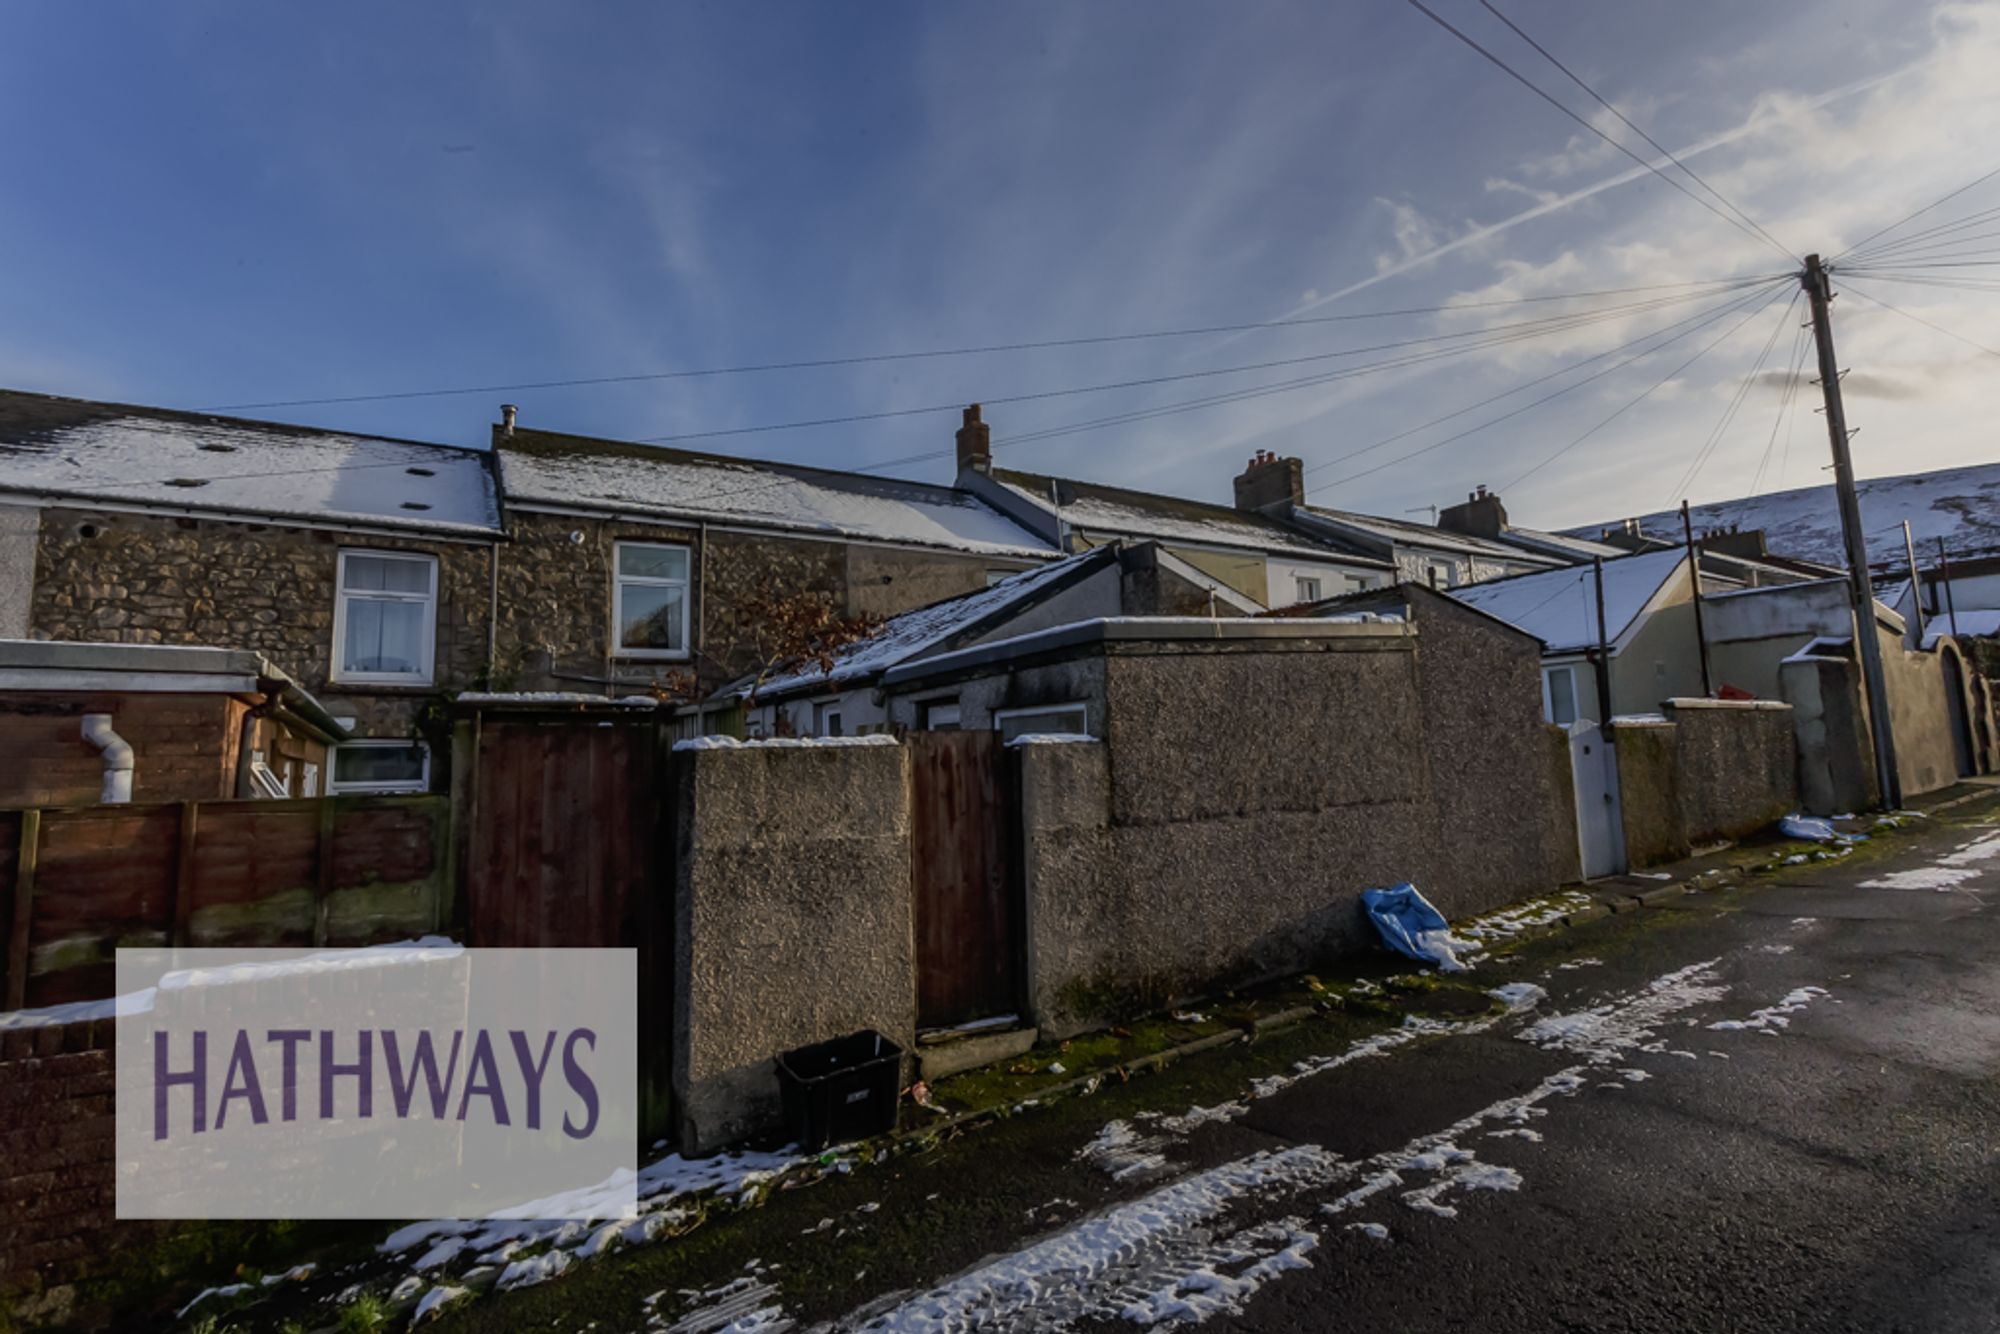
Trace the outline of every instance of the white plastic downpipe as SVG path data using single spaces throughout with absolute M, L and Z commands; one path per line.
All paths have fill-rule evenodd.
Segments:
M 83 715 L 81 729 L 83 738 L 102 753 L 104 767 L 100 802 L 106 804 L 129 804 L 132 799 L 132 789 L 135 761 L 133 748 L 112 729 L 113 716 L 107 712 Z

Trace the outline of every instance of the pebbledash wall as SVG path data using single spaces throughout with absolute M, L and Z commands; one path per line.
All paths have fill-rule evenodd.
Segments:
M 51 507 L 42 511 L 28 631 L 31 638 L 119 643 L 206 645 L 257 651 L 291 675 L 335 714 L 355 717 L 358 737 L 410 737 L 424 706 L 442 690 L 470 687 L 484 673 L 491 588 L 492 544 L 415 535 L 395 536 L 150 514 Z M 439 572 L 433 683 L 406 687 L 334 684 L 331 678 L 338 555 L 343 548 L 434 555 Z
M 672 1075 L 683 1152 L 704 1152 L 769 1127 L 780 1117 L 774 1056 L 791 1048 L 872 1028 L 912 1051 L 917 1018 L 907 752 L 885 736 L 834 744 L 677 750 L 674 757 L 676 855 Z
M 1065 1036 L 1183 997 L 1315 967 L 1341 953 L 1374 944 L 1358 900 L 1363 889 L 1412 880 L 1448 916 L 1461 918 L 1574 878 L 1577 862 L 1566 750 L 1553 744 L 1534 704 L 1538 690 L 1538 646 L 1420 613 L 1416 625 L 1344 626 L 1351 634 L 1318 642 L 1223 652 L 1191 642 L 1171 646 L 1110 644 L 1102 651 L 1105 727 L 1102 744 L 1042 743 L 1020 747 L 1027 922 L 1027 1004 L 1045 1035 Z M 1461 691 L 1461 675 L 1483 668 L 1500 674 L 1500 694 L 1518 693 L 1520 708 Z M 1506 691 L 1510 667 L 1519 666 L 1519 692 Z
M 1799 783 L 1792 707 L 1768 700 L 1726 701 L 1690 698 L 1666 700 L 1661 714 L 1617 719 L 1611 729 L 1617 756 L 1620 804 L 1628 861 L 1633 868 L 1675 861 L 1699 847 L 1737 838 L 1766 826 L 1799 807 Z

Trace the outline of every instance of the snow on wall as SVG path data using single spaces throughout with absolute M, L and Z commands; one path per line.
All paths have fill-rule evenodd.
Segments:
M 472 451 L 379 438 L 215 418 L 150 416 L 130 413 L 44 426 L 0 439 L 0 490 L 71 495 L 77 498 L 412 527 L 499 530 L 492 479 L 481 457 Z
M 1871 569 L 1896 568 L 1907 563 L 1900 522 L 1910 520 L 1920 561 L 1935 560 L 1935 540 L 1943 538 L 1953 558 L 2000 552 L 2000 463 L 1862 480 L 1857 485 Z M 1846 563 L 1834 489 L 1830 484 L 1691 507 L 1691 516 L 1697 533 L 1731 527 L 1764 530 L 1771 553 L 1845 567 Z M 1649 534 L 1675 540 L 1681 531 L 1678 511 L 1664 511 L 1641 516 L 1641 527 Z M 1601 522 L 1566 529 L 1569 534 L 1593 539 L 1616 522 Z

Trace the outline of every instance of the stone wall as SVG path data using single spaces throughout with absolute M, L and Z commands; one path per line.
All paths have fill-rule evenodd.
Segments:
M 509 543 L 501 558 L 496 679 L 502 688 L 528 690 L 646 689 L 692 670 L 704 693 L 740 676 L 756 664 L 755 635 L 744 605 L 766 587 L 834 608 L 841 615 L 887 617 L 986 586 L 989 569 L 1011 572 L 1027 563 L 942 550 L 899 548 L 625 519 L 597 519 L 514 510 L 508 514 Z M 622 658 L 613 651 L 613 550 L 619 541 L 683 544 L 690 548 L 691 651 L 686 661 Z
M 677 855 L 674 910 L 673 1084 L 683 1153 L 700 1153 L 776 1125 L 781 1111 L 773 1057 L 785 1050 L 871 1028 L 913 1050 L 916 1004 L 906 752 L 893 742 L 866 744 L 679 750 L 674 755 Z
M 182 517 L 53 508 L 42 511 L 30 638 L 123 643 L 203 645 L 258 651 L 315 695 L 336 715 L 354 715 L 359 736 L 411 736 L 423 709 L 441 691 L 471 687 L 485 670 L 490 570 L 488 545 L 413 537 L 388 537 Z M 434 684 L 426 687 L 342 686 L 330 682 L 338 553 L 342 548 L 425 553 L 439 558 L 439 592 Z
M 31 606 L 39 528 L 39 511 L 35 506 L 0 502 L 0 638 L 30 638 Z

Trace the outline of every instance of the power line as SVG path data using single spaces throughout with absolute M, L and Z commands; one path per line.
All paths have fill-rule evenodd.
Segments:
M 1878 245 L 1849 251 L 1845 258 L 1859 260 L 1899 251 L 1904 247 L 1924 240 L 1931 239 L 1983 223 L 2000 214 L 2000 205 L 1947 221 Z
M 1785 245 L 1711 185 L 1587 83 L 1489 0 L 1479 0 L 1483 7 L 1547 60 L 1587 94 L 1723 205 L 1733 214 L 1771 244 L 1791 258 L 1799 258 L 1793 250 Z
M 1502 490 L 1511 490 L 1579 445 L 1685 371 L 1717 346 L 1726 341 L 1758 315 L 1778 294 L 1773 293 L 1717 338 L 1705 345 L 1692 356 L 1603 419 L 1506 484 Z
M 1362 375 L 1402 368 L 1472 351 L 1524 341 L 1547 332 L 1565 332 L 1583 325 L 1579 323 L 1562 330 L 1538 331 L 1531 334 L 1516 334 L 1490 340 L 1475 347 L 1462 347 L 1392 359 L 1363 366 L 1323 373 L 1197 398 L 1029 432 L 1009 437 L 995 443 L 1019 444 L 1058 437 L 1086 430 L 1173 415 L 1206 407 L 1316 386 Z M 1656 330 L 1605 352 L 1598 353 L 1516 387 L 1497 397 L 1503 397 L 1609 355 L 1661 332 Z M 1590 323 L 1602 323 L 1607 317 L 1601 315 L 1592 317 Z M 1655 303 L 1655 308 L 1676 303 Z M 1462 415 L 1468 408 L 1449 416 Z M 1699 319 L 1699 314 L 1685 318 Z
M 1368 445 L 1324 461 L 1304 470 L 1304 475 L 1311 475 L 1334 465 L 1368 454 L 1406 437 L 1485 406 L 1599 360 L 1648 341 L 1682 325 L 1693 325 L 1658 345 L 1662 347 L 1721 318 L 1749 298 L 1732 299 L 1642 335 L 1623 344 L 1585 358 L 1456 411 L 1380 439 Z M 1607 376 L 1659 348 L 1655 347 L 1515 409 L 1403 457 L 1415 457 L 1510 419 Z M 1324 486 L 1337 485 L 1369 473 L 1346 476 Z
M 1985 182 L 2000 175 L 2000 168 L 1995 168 L 1877 231 L 1832 258 L 1836 261 L 1845 256 L 1853 254 L 1877 239 Z
M 1776 448 L 1780 429 L 1785 423 L 1803 377 L 1803 365 L 1806 347 L 1810 339 L 1810 325 L 1801 325 L 1796 335 L 1794 348 L 1788 359 L 1789 372 L 1780 392 L 1778 407 L 1769 439 L 1751 483 L 1750 494 L 1753 499 L 1759 494 L 1772 456 Z M 1786 459 L 1789 451 L 1789 433 L 1787 433 Z M 1783 471 L 1782 466 L 1777 477 L 1782 480 Z
M 1669 508 L 1676 497 L 1685 497 L 1692 489 L 1702 470 L 1718 449 L 1729 427 L 1745 401 L 1800 295 L 1796 289 L 1781 313 L 1780 321 L 1774 328 L 1746 376 L 1742 380 L 1720 418 L 1686 471 L 1675 486 L 1666 503 Z
M 1369 312 L 1296 317 L 1274 320 L 980 345 L 603 376 L 581 377 L 226 404 L 196 410 L 226 412 L 574 388 L 844 367 L 871 364 L 1089 346 L 1124 342 L 1203 336 L 1434 314 L 1525 304 L 1591 299 L 1596 297 L 1719 285 L 1742 280 L 1732 278 L 1675 284 L 1659 284 Z
M 1422 0 L 1406 0 L 1410 5 L 1542 99 L 1701 206 L 1746 234 L 1774 246 L 1791 262 L 1799 258 L 1767 236 L 1744 225 L 1614 138 L 1547 92 L 1425 5 Z
M 1910 320 L 1990 355 L 2000 356 L 2000 351 L 1979 342 L 1898 307 L 1881 298 L 1871 294 L 1857 285 L 1853 277 L 1849 276 L 1843 284 L 1846 288 L 1874 304 Z
M 1460 340 L 1463 350 L 1475 350 L 1486 343 L 1463 340 L 1490 340 L 1495 333 L 1512 330 L 1536 329 L 1544 333 L 1561 332 L 1625 313 L 1714 295 L 1713 290 L 1671 298 L 1657 298 L 1620 307 L 1573 313 L 1496 326 L 1234 366 L 1143 377 L 1111 382 L 997 396 L 975 394 L 927 405 L 672 434 L 640 438 L 641 443 L 664 444 L 877 421 L 960 410 L 964 402 L 974 400 L 993 405 L 1008 405 L 1063 397 L 1145 387 L 1315 363 L 1372 352 Z M 1746 280 L 1737 287 L 1758 285 Z
M 1369 468 L 1337 478 L 1314 489 L 1323 489 L 1363 478 L 1444 447 L 1501 422 L 1517 417 L 1534 408 L 1622 369 L 1680 339 L 1709 326 L 1758 298 L 1763 293 L 1755 291 L 1747 296 L 1735 298 L 1702 314 L 1705 318 L 1647 349 L 1571 385 L 1536 399 L 1521 407 Z M 1371 446 L 1342 457 L 1354 457 L 1375 447 Z

